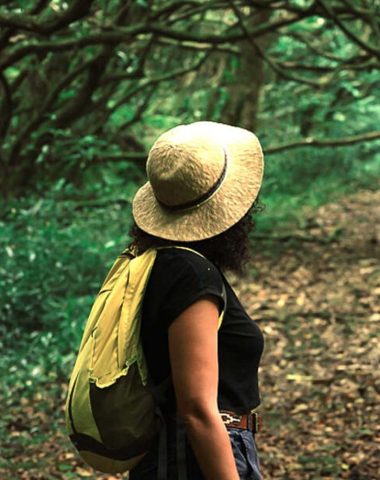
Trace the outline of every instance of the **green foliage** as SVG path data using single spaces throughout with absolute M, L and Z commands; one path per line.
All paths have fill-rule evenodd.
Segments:
M 380 156 L 373 144 L 373 149 L 360 147 L 349 149 L 328 149 L 314 150 L 306 149 L 298 150 L 296 154 L 289 152 L 276 162 L 267 162 L 266 167 L 265 180 L 261 193 L 261 199 L 266 205 L 265 213 L 258 218 L 258 225 L 261 230 L 271 232 L 288 231 L 290 225 L 302 227 L 304 207 L 318 207 L 329 201 L 338 201 L 342 195 L 354 192 L 360 188 L 377 189 L 380 175 Z M 371 157 L 371 161 L 358 161 L 358 157 Z
M 34 468 L 45 476 L 46 461 L 27 454 L 23 461 L 12 461 L 35 442 L 52 446 L 57 478 L 79 478 L 81 470 L 74 471 L 66 458 L 56 458 L 57 441 L 50 433 L 62 428 L 60 420 L 64 395 L 58 382 L 67 380 L 92 302 L 108 269 L 117 254 L 128 244 L 128 231 L 131 220 L 131 202 L 136 188 L 146 180 L 143 156 L 160 133 L 180 123 L 209 120 L 236 124 L 256 131 L 265 149 L 311 138 L 337 140 L 378 130 L 380 119 L 378 52 L 378 29 L 372 19 L 376 2 L 363 2 L 358 11 L 371 13 L 348 12 L 356 2 L 334 1 L 335 14 L 352 33 L 373 46 L 372 51 L 352 41 L 330 17 L 314 10 L 277 29 L 273 24 L 286 18 L 298 18 L 293 9 L 307 10 L 313 0 L 271 2 L 272 12 L 261 2 L 235 2 L 247 29 L 272 23 L 271 31 L 253 36 L 253 44 L 242 38 L 218 44 L 217 38 L 242 33 L 230 2 L 172 2 L 139 0 L 120 10 L 123 1 L 96 0 L 87 12 L 80 7 L 71 22 L 48 33 L 3 25 L 1 64 L 19 50 L 22 54 L 0 72 L 0 137 L 0 189 L 4 199 L 0 208 L 0 379 L 2 385 L 0 431 L 4 438 L 19 431 L 12 409 L 16 404 L 25 423 L 19 436 L 10 439 L 0 459 L 0 471 L 8 469 L 12 479 Z M 255 218 L 257 233 L 276 237 L 308 227 L 311 209 L 360 188 L 377 189 L 380 175 L 379 140 L 326 148 L 301 147 L 265 156 L 265 174 L 260 199 L 266 210 Z M 37 25 L 66 15 L 68 7 L 82 2 L 7 0 L 0 13 L 18 15 L 21 22 L 32 12 Z M 321 339 L 319 332 L 298 346 L 299 331 L 293 328 L 305 322 L 285 315 L 278 296 L 274 304 L 275 315 L 269 336 L 285 323 L 295 338 L 285 349 L 275 348 L 288 363 L 294 357 L 303 358 L 305 348 L 318 349 Z M 301 470 L 337 477 L 340 467 L 333 453 L 321 445 L 318 463 L 306 453 L 294 458 Z M 114 43 L 84 43 L 69 49 L 45 46 L 116 33 L 123 28 L 121 40 Z M 32 425 L 37 412 L 48 417 L 46 432 Z M 149 31 L 151 24 L 172 30 L 171 35 Z M 280 289 L 292 298 L 294 286 L 291 281 Z M 356 313 L 345 327 L 352 334 L 358 319 Z M 260 267 L 250 269 L 257 285 L 261 281 Z M 126 33 L 137 25 L 145 25 L 145 33 Z M 339 225 L 328 234 L 331 240 L 342 233 Z M 263 50 L 265 60 L 258 53 L 255 43 Z M 327 314 L 316 307 L 321 320 Z M 273 245 L 269 256 L 279 255 Z M 276 275 L 275 292 L 282 275 Z M 38 45 L 38 52 L 24 53 Z M 193 34 L 193 41 L 180 37 Z M 283 401 L 283 390 L 276 403 Z M 319 286 L 315 291 L 318 305 Z
M 78 345 L 81 329 L 95 295 L 104 277 L 108 267 L 115 257 L 127 244 L 130 219 L 130 198 L 125 196 L 102 198 L 103 204 L 97 205 L 90 201 L 79 202 L 62 198 L 64 191 L 63 186 L 58 192 L 54 191 L 45 199 L 30 198 L 15 202 L 10 202 L 1 223 L 0 248 L 0 265 L 1 343 L 9 347 L 18 337 L 22 338 L 26 333 L 34 338 L 34 342 L 48 342 L 50 353 L 57 351 L 57 358 L 52 358 L 52 363 L 59 363 L 58 358 L 61 353 L 70 351 Z M 110 188 L 103 182 L 105 194 Z M 9 334 L 10 330 L 16 332 L 15 336 Z M 100 182 L 96 188 L 102 188 Z
M 145 179 L 144 162 L 123 160 L 124 154 L 146 152 L 159 133 L 178 124 L 200 120 L 226 121 L 250 128 L 253 124 L 264 148 L 312 137 L 323 139 L 339 139 L 373 130 L 380 122 L 378 95 L 380 80 L 378 69 L 364 62 L 360 49 L 332 21 L 314 12 L 265 37 L 256 38 L 265 52 L 285 75 L 270 67 L 270 62 L 258 63 L 256 50 L 245 40 L 224 43 L 206 51 L 204 42 L 186 42 L 163 35 L 160 40 L 147 34 L 136 35 L 115 44 L 86 44 L 71 51 L 57 50 L 22 56 L 3 71 L 12 93 L 12 108 L 0 154 L 6 173 L 3 188 L 6 198 L 0 214 L 0 308 L 3 342 L 10 342 L 8 331 L 35 335 L 33 342 L 49 342 L 51 351 L 66 352 L 78 341 L 80 328 L 107 266 L 126 243 L 133 192 Z M 377 141 L 344 147 L 290 149 L 278 154 L 266 156 L 265 178 L 261 194 L 266 210 L 257 220 L 258 229 L 270 233 L 288 229 L 289 224 L 302 225 L 303 206 L 316 206 L 361 186 L 374 187 L 380 172 L 380 158 Z M 180 32 L 201 35 L 239 33 L 232 8 L 182 8 L 179 1 L 168 14 L 171 28 Z M 115 19 L 119 12 L 119 2 L 99 1 L 86 14 L 48 36 L 50 42 L 80 38 L 98 31 L 97 26 L 116 28 Z M 142 0 L 127 11 L 124 28 L 143 21 L 152 3 Z M 251 85 L 260 95 L 247 117 L 242 115 L 250 92 L 240 87 L 250 85 L 249 74 L 261 80 Z M 63 14 L 67 8 L 66 2 L 54 1 L 35 18 L 42 22 L 58 10 Z M 266 12 L 243 6 L 241 13 L 249 28 L 254 25 L 256 16 Z M 31 10 L 33 2 L 18 0 L 7 4 L 7 11 Z M 40 42 L 39 36 L 28 30 L 22 30 L 22 44 Z M 293 0 L 288 7 L 306 9 L 312 3 L 307 0 Z M 284 12 L 276 9 L 267 21 L 277 21 Z M 358 34 L 362 19 L 347 24 Z M 153 11 L 163 7 L 162 2 L 154 2 Z M 367 25 L 369 40 L 374 41 L 373 33 Z M 256 70 L 243 70 L 253 62 Z M 13 50 L 12 41 L 6 48 Z

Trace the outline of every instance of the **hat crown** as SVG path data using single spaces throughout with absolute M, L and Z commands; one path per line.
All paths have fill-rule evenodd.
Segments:
M 238 222 L 249 209 L 258 194 L 262 181 L 264 165 L 260 142 L 254 134 L 245 129 L 215 122 L 201 121 L 172 128 L 160 136 L 150 151 L 147 164 L 148 181 L 138 191 L 133 199 L 132 210 L 135 221 L 139 228 L 151 235 L 172 241 L 198 241 L 208 239 L 220 234 Z
M 223 147 L 211 137 L 188 125 L 177 127 L 160 136 L 150 150 L 147 163 L 147 174 L 155 196 L 159 202 L 169 207 L 173 207 L 195 201 L 209 191 L 219 179 L 224 169 L 225 155 Z

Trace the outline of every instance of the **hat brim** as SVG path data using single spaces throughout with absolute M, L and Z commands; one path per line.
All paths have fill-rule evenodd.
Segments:
M 132 209 L 133 216 L 138 227 L 150 234 L 164 239 L 178 241 L 197 241 L 207 239 L 222 233 L 240 220 L 247 212 L 258 195 L 261 186 L 264 170 L 263 153 L 257 137 L 252 133 L 244 129 L 221 124 L 215 124 L 214 135 L 226 150 L 228 160 L 225 178 L 219 189 L 215 193 L 207 202 L 188 210 L 182 211 L 170 211 L 158 203 L 151 186 L 150 182 L 145 183 L 137 192 L 133 200 Z

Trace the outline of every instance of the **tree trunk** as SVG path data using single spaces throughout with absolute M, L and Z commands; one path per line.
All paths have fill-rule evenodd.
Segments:
M 227 86 L 229 94 L 223 108 L 221 121 L 230 124 L 235 125 L 255 131 L 257 127 L 257 118 L 259 103 L 259 99 L 261 88 L 264 82 L 264 62 L 247 39 L 240 43 L 240 52 L 239 63 L 236 71 L 232 76 L 234 80 Z M 259 24 L 267 22 L 272 12 L 269 10 L 258 10 L 255 14 L 244 21 L 247 28 L 255 27 Z M 263 49 L 266 49 L 273 40 L 273 36 L 267 35 L 253 40 Z

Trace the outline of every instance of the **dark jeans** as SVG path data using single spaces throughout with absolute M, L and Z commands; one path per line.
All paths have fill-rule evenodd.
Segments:
M 231 429 L 228 430 L 239 475 L 241 480 L 262 480 L 254 435 L 249 430 Z M 158 440 L 149 452 L 137 466 L 129 473 L 129 480 L 157 480 L 158 462 Z M 178 480 L 178 471 L 176 432 L 176 428 L 168 427 L 167 458 L 167 480 Z M 187 480 L 205 480 L 202 474 L 193 451 L 186 437 L 185 439 L 185 460 Z
M 260 471 L 260 465 L 257 451 L 255 438 L 251 431 L 247 430 L 233 429 L 229 429 L 229 434 L 235 459 L 240 479 L 249 480 L 261 480 L 262 478 Z

